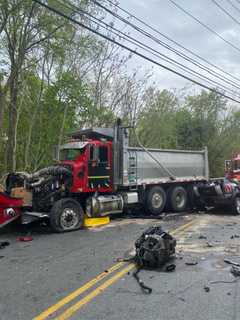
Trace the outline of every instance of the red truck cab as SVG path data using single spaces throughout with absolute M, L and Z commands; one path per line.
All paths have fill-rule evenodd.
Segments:
M 62 146 L 59 151 L 60 164 L 65 166 L 71 168 L 73 180 L 70 192 L 75 193 L 88 193 L 95 192 L 108 193 L 113 191 L 112 161 L 112 141 L 100 140 L 93 140 L 89 139 L 86 141 L 80 141 L 74 140 Z

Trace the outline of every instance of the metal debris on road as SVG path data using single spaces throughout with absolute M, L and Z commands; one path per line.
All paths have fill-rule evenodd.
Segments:
M 240 267 L 233 265 L 232 266 L 230 270 L 231 273 L 236 277 L 240 277 Z
M 166 266 L 165 271 L 167 272 L 171 272 L 175 271 L 176 267 L 176 265 L 174 264 L 170 264 Z
M 213 247 L 214 245 L 209 242 L 206 242 L 206 246 L 209 247 Z
M 232 235 L 231 238 L 232 239 L 236 238 L 240 238 L 240 236 L 236 234 L 234 235 Z
M 224 259 L 224 262 L 234 266 L 240 267 L 240 264 L 236 262 L 232 261 L 228 259 Z
M 207 237 L 205 235 L 201 235 L 197 238 L 200 239 L 207 239 Z
M 10 245 L 11 244 L 7 241 L 2 241 L 4 242 L 0 242 L 0 249 L 4 249 L 5 247 Z
M 185 264 L 189 266 L 193 266 L 198 264 L 198 261 L 186 261 Z
M 204 286 L 204 288 L 205 292 L 209 292 L 210 291 L 210 287 L 206 286 Z

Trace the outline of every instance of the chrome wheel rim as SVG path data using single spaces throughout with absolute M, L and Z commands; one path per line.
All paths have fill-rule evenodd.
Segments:
M 71 208 L 65 208 L 62 213 L 60 220 L 61 225 L 63 229 L 68 230 L 66 229 L 71 229 L 75 228 L 78 224 L 79 220 L 78 214 Z
M 154 193 L 152 199 L 152 206 L 156 209 L 162 208 L 161 207 L 163 203 L 163 196 L 162 198 L 161 194 L 157 193 Z

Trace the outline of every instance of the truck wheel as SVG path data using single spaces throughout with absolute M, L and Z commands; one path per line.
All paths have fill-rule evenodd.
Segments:
M 83 225 L 83 218 L 84 214 L 82 209 L 80 205 L 77 201 L 74 200 L 69 198 L 65 198 L 58 201 L 54 204 L 51 210 L 50 215 L 50 224 L 54 231 L 57 232 L 63 232 L 76 230 L 82 227 Z
M 187 205 L 187 194 L 186 189 L 180 186 L 175 186 L 170 193 L 170 203 L 172 210 L 174 210 L 176 212 L 180 212 L 185 210 Z
M 154 186 L 156 187 L 151 188 L 148 193 L 147 195 L 146 202 L 146 208 L 147 212 L 153 215 L 159 215 L 163 210 L 165 206 L 166 202 L 166 194 L 163 188 L 159 186 Z
M 233 205 L 233 211 L 236 215 L 240 215 L 240 195 L 238 195 L 234 198 Z

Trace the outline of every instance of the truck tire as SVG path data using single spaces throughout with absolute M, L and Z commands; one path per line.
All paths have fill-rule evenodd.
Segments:
M 232 207 L 233 211 L 236 215 L 240 215 L 240 195 L 238 195 L 234 198 Z
M 184 188 L 180 186 L 175 186 L 170 192 L 170 205 L 172 210 L 176 212 L 181 212 L 185 210 L 187 206 L 188 196 L 187 197 L 187 192 Z
M 84 214 L 82 209 L 79 203 L 73 199 L 69 198 L 65 198 L 65 199 L 58 200 L 53 206 L 50 213 L 50 224 L 53 230 L 58 233 L 71 231 L 79 229 L 83 226 L 83 220 Z
M 159 186 L 154 186 L 156 187 L 152 187 L 148 192 L 146 197 L 145 208 L 148 213 L 153 215 L 157 215 L 161 214 L 165 206 L 166 202 L 166 193 L 163 188 Z

